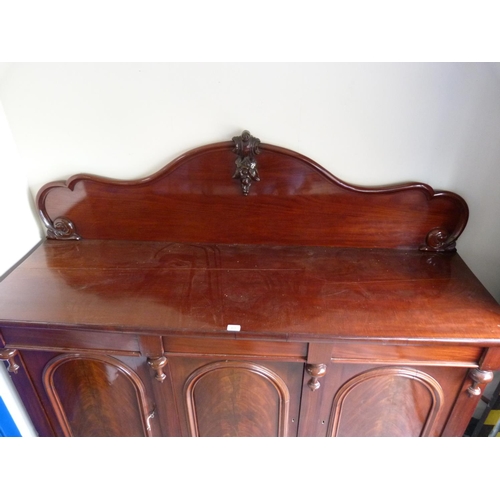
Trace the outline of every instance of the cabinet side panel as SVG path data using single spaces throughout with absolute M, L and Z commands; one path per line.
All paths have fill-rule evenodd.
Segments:
M 16 361 L 20 367 L 17 373 L 12 376 L 11 378 L 21 398 L 37 432 L 40 437 L 53 437 L 57 434 L 52 425 L 50 418 L 47 414 L 47 408 L 36 387 L 36 379 L 32 378 L 33 373 L 30 373 L 29 358 L 27 363 L 24 354 L 19 352 Z

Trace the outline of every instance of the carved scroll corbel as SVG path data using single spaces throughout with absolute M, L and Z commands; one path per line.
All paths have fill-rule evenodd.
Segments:
M 46 198 L 51 189 L 57 185 L 58 188 L 60 183 L 53 183 L 48 185 L 39 192 L 37 198 L 38 213 L 43 223 L 47 229 L 47 239 L 66 240 L 80 240 L 81 236 L 77 232 L 74 223 L 69 219 L 65 217 L 56 217 L 53 221 L 48 214 L 45 205 Z
M 17 374 L 19 367 L 19 365 L 15 363 L 14 358 L 14 357 L 17 353 L 16 349 L 3 348 L 5 349 L 0 349 L 0 359 L 8 362 L 8 365 L 7 370 L 12 373 Z
M 257 162 L 255 156 L 260 153 L 259 147 L 260 139 L 253 137 L 246 129 L 241 136 L 236 136 L 232 138 L 234 145 L 233 152 L 239 156 L 235 161 L 236 169 L 233 175 L 233 179 L 239 179 L 241 184 L 243 195 L 248 195 L 253 180 L 254 181 L 260 181 L 259 173 L 257 169 Z
M 320 388 L 320 383 L 318 379 L 324 376 L 326 372 L 326 368 L 327 368 L 325 364 L 307 364 L 306 369 L 307 373 L 312 377 L 307 384 L 311 391 L 315 391 Z
M 421 246 L 419 250 L 426 251 L 441 252 L 445 252 L 454 251 L 456 248 L 456 243 L 454 238 L 450 238 L 448 231 L 443 228 L 434 228 L 427 234 L 426 238 L 425 245 Z
M 81 238 L 77 233 L 74 225 L 72 221 L 64 217 L 60 217 L 55 219 L 51 225 L 47 224 L 47 239 L 68 240 L 80 240 Z
M 166 376 L 163 370 L 167 363 L 167 359 L 164 355 L 160 357 L 154 358 L 148 358 L 148 363 L 155 372 L 156 372 L 155 379 L 162 383 L 165 380 Z
M 481 384 L 487 384 L 493 380 L 493 372 L 484 370 L 477 369 L 473 369 L 468 376 L 472 379 L 473 383 L 467 390 L 469 397 L 478 397 L 481 393 L 481 388 L 478 386 Z

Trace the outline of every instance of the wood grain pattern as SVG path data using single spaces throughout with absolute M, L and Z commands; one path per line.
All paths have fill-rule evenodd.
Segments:
M 450 250 L 468 222 L 468 208 L 463 199 L 453 193 L 437 192 L 423 183 L 410 183 L 387 187 L 369 188 L 351 186 L 339 180 L 314 161 L 295 152 L 271 145 L 260 144 L 259 167 L 263 181 L 254 183 L 248 196 L 242 196 L 238 180 L 232 178 L 235 158 L 232 142 L 225 142 L 198 148 L 183 155 L 152 176 L 136 181 L 120 181 L 82 174 L 74 176 L 66 182 L 49 183 L 40 190 L 37 200 L 40 215 L 47 227 L 49 238 L 70 238 L 164 241 L 175 241 L 189 243 L 220 243 L 290 245 L 331 245 L 341 247 L 426 249 L 431 250 Z
M 278 342 L 266 341 L 260 342 L 245 340 L 230 339 L 226 340 L 207 338 L 188 338 L 180 336 L 178 337 L 164 337 L 163 341 L 165 352 L 174 356 L 182 356 L 187 355 L 230 357 L 234 359 L 239 357 L 249 359 L 255 359 L 269 357 L 276 359 L 295 361 L 302 361 L 306 359 L 307 353 L 307 343 Z
M 267 359 L 252 361 L 231 360 L 216 358 L 186 357 L 170 357 L 168 366 L 170 371 L 177 406 L 181 416 L 181 431 L 183 436 L 269 436 L 296 436 L 297 431 L 301 389 L 304 368 L 302 363 L 275 361 Z
M 227 339 L 307 342 L 362 338 L 421 342 L 496 345 L 500 344 L 500 308 L 456 253 L 433 255 L 416 251 L 346 249 L 319 247 L 283 247 L 220 245 L 191 245 L 149 242 L 80 241 L 74 242 L 47 241 L 5 279 L 0 290 L 0 315 L 9 347 L 15 347 L 8 326 L 52 327 L 81 332 L 80 340 L 85 342 L 85 331 L 104 331 L 113 336 L 125 331 L 135 335 L 155 333 L 164 336 L 182 336 Z M 228 324 L 241 325 L 241 332 L 227 331 Z
M 43 376 L 44 385 L 65 435 L 85 437 L 142 436 L 151 435 L 148 425 L 149 412 L 147 405 L 144 385 L 134 372 L 114 358 L 96 355 L 65 354 L 54 358 L 45 368 Z
M 440 436 L 444 431 L 468 372 L 466 368 L 438 366 L 399 366 L 368 364 L 363 365 L 346 363 L 329 366 L 323 379 L 321 389 L 312 394 L 318 396 L 314 413 L 308 414 L 308 419 L 303 430 L 299 429 L 299 435 L 328 437 L 329 436 L 418 436 L 423 435 Z M 465 418 L 461 423 L 463 432 L 469 421 Z
M 39 393 L 41 378 L 41 373 L 34 372 L 34 363 L 29 359 L 29 354 L 33 354 L 32 352 L 24 353 L 19 353 L 18 357 L 20 368 L 15 377 L 11 377 L 13 382 L 22 399 L 25 408 L 39 436 L 52 437 L 58 435 L 57 430 L 51 420 L 50 415 L 51 410 L 50 405 L 43 390 Z M 28 359 L 25 360 L 27 353 Z
M 55 351 L 67 351 L 84 352 L 86 351 L 112 353 L 118 355 L 128 355 L 139 356 L 139 346 L 137 335 L 129 335 L 125 337 L 118 338 L 115 334 L 88 330 L 80 331 L 76 331 L 69 328 L 57 328 L 53 325 L 46 325 L 40 324 L 33 328 L 26 327 L 21 329 L 5 327 L 2 330 L 7 344 L 14 343 L 20 348 L 27 349 L 33 349 Z
M 286 436 L 288 432 L 288 421 L 290 394 L 284 381 L 275 373 L 261 365 L 247 362 L 224 361 L 214 363 L 201 367 L 188 378 L 185 385 L 186 403 L 192 436 L 218 437 L 227 437 L 250 436 L 255 437 Z
M 20 364 L 13 379 L 41 435 L 136 436 L 374 436 L 461 435 L 478 403 L 469 396 L 473 375 L 475 392 L 482 390 L 487 380 L 479 377 L 500 368 L 500 307 L 453 250 L 468 220 L 468 207 L 460 196 L 417 183 L 372 188 L 347 185 L 313 161 L 293 151 L 262 143 L 244 134 L 233 142 L 218 143 L 191 150 L 146 180 L 120 181 L 82 174 L 41 188 L 36 202 L 49 237 L 0 283 L 0 356 Z
M 415 346 L 392 344 L 386 342 L 382 344 L 373 342 L 369 343 L 358 343 L 338 342 L 333 344 L 331 362 L 336 363 L 371 363 L 396 365 L 445 366 L 451 366 L 477 368 L 483 353 L 483 348 L 476 346 L 469 347 L 450 345 L 429 345 Z
M 422 371 L 403 367 L 385 367 L 364 372 L 350 380 L 340 388 L 333 402 L 328 435 L 333 436 L 369 437 L 370 436 L 393 437 L 430 436 L 439 413 L 442 409 L 444 396 L 442 388 L 437 381 Z

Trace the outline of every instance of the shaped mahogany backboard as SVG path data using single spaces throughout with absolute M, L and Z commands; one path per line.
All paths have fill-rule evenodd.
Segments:
M 392 248 L 434 250 L 452 250 L 468 219 L 468 207 L 460 196 L 447 192 L 435 192 L 427 185 L 414 183 L 378 188 L 360 188 L 343 183 L 315 162 L 297 153 L 280 147 L 263 144 L 245 132 L 231 142 L 217 143 L 192 150 L 175 160 L 152 176 L 138 181 L 120 181 L 84 174 L 71 177 L 67 182 L 56 182 L 45 185 L 38 194 L 37 200 L 40 216 L 48 228 L 47 237 L 59 239 L 103 239 L 203 243 L 301 245 L 319 245 L 366 248 Z

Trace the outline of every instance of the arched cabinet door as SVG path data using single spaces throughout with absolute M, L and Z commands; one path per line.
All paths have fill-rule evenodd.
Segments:
M 175 388 L 178 407 L 184 409 L 184 434 L 189 436 L 216 437 L 264 437 L 296 435 L 303 370 L 303 363 L 281 362 L 206 360 L 171 357 L 169 363 Z
M 334 399 L 329 420 L 328 436 L 393 436 L 397 437 L 412 436 L 429 436 L 435 429 L 437 419 L 443 407 L 444 397 L 442 388 L 438 381 L 428 374 L 420 370 L 406 367 L 384 367 L 366 371 L 355 376 L 340 387 Z
M 384 365 L 338 362 L 329 365 L 317 391 L 317 409 L 308 413 L 308 421 L 300 421 L 306 430 L 301 429 L 300 435 L 311 435 L 333 437 L 398 437 L 439 436 L 443 431 L 468 372 L 467 367 L 426 365 Z
M 50 359 L 43 370 L 42 383 L 64 436 L 99 437 L 124 436 L 152 436 L 150 421 L 153 409 L 146 395 L 146 389 L 143 382 L 134 369 L 115 357 L 97 354 L 61 354 Z

